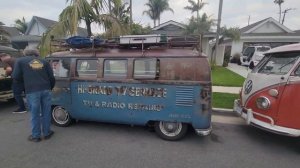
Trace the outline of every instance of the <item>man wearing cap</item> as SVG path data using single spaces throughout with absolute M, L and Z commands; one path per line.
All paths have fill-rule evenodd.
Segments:
M 41 141 L 41 138 L 48 139 L 52 136 L 54 132 L 50 129 L 51 121 L 51 91 L 55 84 L 55 80 L 52 69 L 49 63 L 45 59 L 39 58 L 39 54 L 38 50 L 34 49 L 25 49 L 23 53 L 24 53 L 24 57 L 17 59 L 15 64 L 15 68 L 12 75 L 13 79 L 17 81 L 24 81 L 25 91 L 29 109 L 31 113 L 31 130 L 32 134 L 28 138 L 29 141 L 37 142 Z

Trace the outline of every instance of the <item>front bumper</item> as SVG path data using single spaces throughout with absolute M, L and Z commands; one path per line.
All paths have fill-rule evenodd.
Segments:
M 250 125 L 252 125 L 261 129 L 278 134 L 283 135 L 295 137 L 299 137 L 300 135 L 300 130 L 298 129 L 289 128 L 276 125 L 275 124 L 273 118 L 269 117 L 270 116 L 265 115 L 255 112 L 252 111 L 252 109 L 247 109 L 242 107 L 239 99 L 238 99 L 234 101 L 234 106 L 233 111 L 234 111 L 244 119 L 245 119 L 247 124 Z M 253 115 L 256 115 L 264 118 L 270 121 L 269 123 L 265 122 L 255 119 Z
M 3 101 L 4 101 L 14 98 L 12 91 L 3 91 L 1 92 L 0 93 L 0 100 Z

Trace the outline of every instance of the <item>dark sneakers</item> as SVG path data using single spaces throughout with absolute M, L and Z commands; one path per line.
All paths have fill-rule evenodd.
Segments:
M 36 138 L 32 137 L 32 136 L 31 134 L 28 138 L 29 141 L 36 142 L 40 142 L 41 140 L 41 138 Z
M 15 110 L 11 113 L 19 114 L 28 112 L 26 110 L 18 109 L 16 110 Z
M 29 141 L 35 142 L 39 142 L 43 139 L 39 138 L 36 138 L 32 137 L 32 136 L 31 134 L 28 138 Z M 53 135 L 54 133 L 54 131 L 50 130 L 49 135 L 43 137 L 44 140 L 50 139 Z
M 45 140 L 49 139 L 53 136 L 54 132 L 55 131 L 50 130 L 49 133 L 49 135 L 45 136 L 44 137 Z

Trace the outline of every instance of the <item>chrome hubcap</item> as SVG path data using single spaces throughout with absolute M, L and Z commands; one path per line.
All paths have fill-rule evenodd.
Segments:
M 61 107 L 57 106 L 59 107 L 55 107 L 53 110 L 53 114 L 52 112 L 53 118 L 55 121 L 56 122 L 60 124 L 64 124 L 68 122 L 69 118 L 69 115 L 67 111 Z
M 159 124 L 159 127 L 162 133 L 168 136 L 173 136 L 171 137 L 179 135 L 182 129 L 182 125 L 181 123 L 169 122 L 162 122 L 162 120 Z

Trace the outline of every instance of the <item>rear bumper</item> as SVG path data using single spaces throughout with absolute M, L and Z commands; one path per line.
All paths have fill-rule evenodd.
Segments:
M 271 132 L 282 135 L 290 136 L 295 137 L 299 137 L 300 135 L 300 130 L 298 129 L 289 128 L 276 125 L 275 125 L 274 121 L 271 117 L 255 112 L 254 113 L 251 109 L 247 109 L 242 107 L 241 106 L 240 100 L 235 100 L 234 102 L 234 106 L 233 110 L 244 119 L 245 119 L 247 124 L 250 125 L 252 125 L 258 128 Z M 268 123 L 258 120 L 253 117 L 253 114 L 257 115 L 271 121 Z
M 195 129 L 196 134 L 202 136 L 206 136 L 210 134 L 212 130 L 212 127 L 207 128 L 209 129 Z

